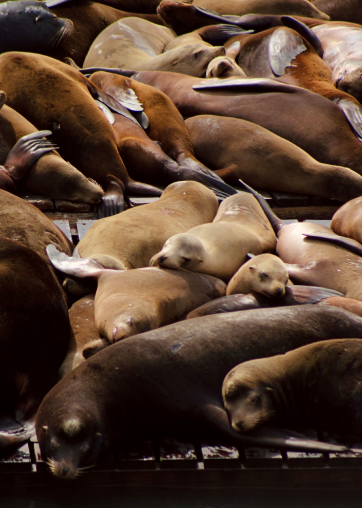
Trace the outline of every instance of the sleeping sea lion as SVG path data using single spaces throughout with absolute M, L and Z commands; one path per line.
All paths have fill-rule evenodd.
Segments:
M 212 223 L 200 225 L 171 237 L 166 241 L 161 251 L 151 259 L 150 264 L 154 266 L 159 266 L 164 268 L 188 270 L 212 275 L 228 282 L 242 264 L 246 261 L 248 253 L 257 254 L 274 251 L 276 242 L 275 235 L 262 209 L 253 197 L 243 191 L 223 201 Z
M 332 231 L 338 235 L 351 238 L 362 244 L 362 230 L 361 226 L 362 221 L 361 204 L 362 198 L 356 198 L 349 201 L 339 208 L 332 218 L 331 227 Z
M 313 6 L 321 10 L 327 14 L 332 21 L 342 21 L 355 23 L 362 24 L 362 8 L 361 3 L 357 0 L 315 0 Z
M 117 448 L 138 436 L 147 437 L 155 431 L 159 433 L 189 433 L 194 437 L 198 430 L 213 429 L 237 442 L 245 444 L 326 451 L 343 450 L 343 447 L 292 437 L 283 431 L 278 433 L 263 430 L 258 433 L 241 435 L 232 429 L 222 404 L 221 388 L 224 377 L 234 367 L 243 361 L 279 354 L 312 342 L 341 337 L 359 337 L 362 329 L 362 318 L 341 310 L 307 305 L 282 309 L 255 310 L 183 321 L 127 339 L 109 347 L 90 358 L 61 380 L 45 397 L 37 415 L 36 429 L 43 459 L 48 461 L 51 471 L 58 477 L 69 479 L 75 478 L 83 467 L 93 465 L 101 453 L 112 448 Z
M 228 413 L 234 431 L 244 432 L 264 424 L 275 424 L 279 426 L 290 428 L 303 426 L 348 433 L 360 434 L 362 430 L 362 418 L 361 409 L 362 395 L 360 385 L 362 344 L 360 339 L 334 339 L 307 345 L 281 355 L 244 362 L 229 372 L 223 384 L 223 396 L 225 408 Z

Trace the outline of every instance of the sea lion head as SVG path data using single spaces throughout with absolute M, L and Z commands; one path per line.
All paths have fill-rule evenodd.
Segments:
M 166 241 L 161 251 L 150 259 L 150 266 L 157 266 L 164 268 L 180 270 L 197 271 L 204 261 L 206 253 L 205 249 L 201 241 L 195 236 L 189 233 L 182 233 L 173 236 Z
M 60 478 L 72 480 L 81 474 L 82 470 L 92 466 L 99 454 L 103 443 L 103 435 L 97 430 L 96 420 L 91 418 L 85 411 L 78 410 L 73 412 L 65 411 L 64 414 L 51 415 L 51 419 L 43 420 L 40 407 L 36 428 L 38 440 L 42 451 L 42 455 L 54 475 Z
M 238 55 L 240 51 L 240 41 L 237 41 L 230 46 L 226 51 L 225 56 L 221 56 L 213 59 L 209 64 L 206 71 L 206 78 L 226 78 L 234 76 L 239 76 L 246 77 L 246 74 L 236 62 L 235 60 Z
M 332 80 L 335 86 L 339 89 L 353 96 L 360 101 L 362 100 L 362 59 L 346 59 L 339 63 L 334 69 L 332 75 Z
M 260 378 L 256 369 L 253 366 L 247 365 L 251 362 L 245 362 L 232 369 L 225 378 L 222 389 L 222 393 L 225 409 L 228 413 L 231 425 L 235 431 L 240 432 L 248 431 L 264 423 L 270 422 L 274 420 L 275 412 L 272 399 L 273 389 L 271 385 Z
M 210 47 L 197 44 L 190 44 L 179 48 L 176 48 L 164 53 L 166 62 L 165 63 L 165 67 L 158 70 L 168 70 L 174 72 L 190 75 L 196 77 L 204 77 L 209 64 L 214 58 L 225 55 L 225 49 L 221 46 Z

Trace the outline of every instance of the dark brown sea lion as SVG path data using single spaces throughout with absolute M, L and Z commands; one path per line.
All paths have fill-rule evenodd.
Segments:
M 185 123 L 194 147 L 196 157 L 227 182 L 233 184 L 237 183 L 240 178 L 252 187 L 269 191 L 305 194 L 337 199 L 341 201 L 346 201 L 361 193 L 362 189 L 362 178 L 356 172 L 344 167 L 334 166 L 320 163 L 294 144 L 255 124 L 241 119 L 212 115 L 201 115 L 188 118 Z
M 317 287 L 296 285 L 297 286 L 286 286 L 284 296 L 272 299 L 260 293 L 246 294 L 236 294 L 223 297 L 215 300 L 196 309 L 187 315 L 187 319 L 214 314 L 264 308 L 299 305 L 313 304 L 330 300 L 334 298 L 340 298 L 344 300 L 350 300 L 345 298 L 339 293 L 332 290 Z
M 51 4 L 51 11 L 60 17 L 66 18 L 71 20 L 74 26 L 74 31 L 66 35 L 63 39 L 57 49 L 51 52 L 51 56 L 62 60 L 67 56 L 72 58 L 78 65 L 82 66 L 87 53 L 91 45 L 100 32 L 108 26 L 118 20 L 123 18 L 137 16 L 155 23 L 162 24 L 160 17 L 155 14 L 137 14 L 116 9 L 110 6 L 88 0 L 74 0 L 57 4 L 56 0 L 45 3 Z
M 332 21 L 343 21 L 362 24 L 362 8 L 361 3 L 357 0 L 316 0 L 313 4 L 316 8 L 320 9 L 328 15 Z
M 78 244 L 77 249 L 81 257 L 97 259 L 104 267 L 109 267 L 109 262 L 117 261 L 123 269 L 139 268 L 148 266 L 152 256 L 159 252 L 167 239 L 177 233 L 184 232 L 197 225 L 212 221 L 216 214 L 218 205 L 218 201 L 214 193 L 206 187 L 196 182 L 188 181 L 174 183 L 168 186 L 163 193 L 160 199 L 156 202 L 127 210 L 121 214 L 100 220 L 91 226 L 82 240 Z M 108 256 L 108 258 L 100 260 L 99 255 Z
M 155 14 L 158 6 L 161 0 L 102 0 L 101 4 L 102 3 L 113 7 L 119 9 L 134 13 L 146 13 Z
M 361 408 L 362 398 L 360 377 L 362 368 L 361 361 L 362 344 L 360 339 L 334 339 L 305 346 L 281 355 L 249 361 L 237 366 L 226 376 L 223 386 L 223 397 L 233 430 L 244 432 L 264 424 L 275 424 L 279 426 L 290 428 L 302 426 L 348 433 L 360 434 L 362 430 L 362 415 Z
M 361 198 L 356 198 L 345 203 L 334 215 L 332 219 L 331 226 L 332 231 L 338 235 L 351 238 L 362 244 L 362 225 Z
M 0 267 L 1 287 L 0 298 L 1 316 L 0 395 L 1 404 L 0 423 L 0 446 L 10 446 L 30 438 L 27 431 L 21 427 L 33 418 L 43 397 L 56 382 L 57 371 L 64 358 L 68 345 L 70 331 L 67 307 L 60 288 L 46 263 L 36 252 L 17 241 L 10 240 L 1 235 L 0 244 Z
M 112 447 L 116 448 L 142 434 L 143 438 L 154 432 L 191 432 L 193 436 L 200 429 L 210 428 L 222 433 L 237 442 L 278 447 L 331 450 L 331 445 L 290 438 L 284 432 L 277 434 L 266 432 L 241 436 L 230 427 L 226 413 L 222 406 L 221 387 L 227 372 L 243 361 L 282 353 L 309 343 L 326 339 L 361 335 L 362 319 L 348 312 L 326 307 L 302 306 L 282 309 L 255 310 L 183 321 L 127 339 L 106 349 L 89 359 L 62 380 L 45 398 L 37 414 L 36 430 L 42 454 L 56 476 L 70 479 L 75 478 L 81 468 L 94 464 L 101 453 Z
M 109 184 L 108 178 L 109 174 L 119 179 L 127 192 L 139 192 L 143 194 L 160 195 L 159 190 L 147 185 L 132 181 L 119 155 L 111 127 L 106 118 L 88 91 L 90 86 L 92 91 L 98 93 L 77 70 L 52 58 L 35 54 L 10 52 L 0 56 L 0 87 L 7 91 L 9 105 L 19 112 L 40 129 L 52 127 L 53 138 L 60 147 L 60 153 L 88 177 L 93 179 L 105 187 Z M 120 199 L 119 206 L 122 210 L 123 194 L 120 187 L 119 196 L 115 196 L 115 200 Z M 107 213 L 107 204 L 104 202 L 104 213 Z
M 69 163 L 62 159 L 57 152 L 53 151 L 43 154 L 39 159 L 34 162 L 25 176 L 23 175 L 25 167 L 21 166 L 21 173 L 23 177 L 20 181 L 16 180 L 16 186 L 24 192 L 45 196 L 55 199 L 62 199 L 70 201 L 76 201 L 85 202 L 91 204 L 96 204 L 100 202 L 103 192 L 99 185 L 89 180 L 79 171 Z M 38 132 L 36 128 L 21 115 L 13 109 L 5 105 L 0 109 L 0 163 L 4 164 L 12 148 L 19 140 L 25 136 L 38 136 Z M 39 151 L 35 151 L 35 155 L 39 155 Z M 41 145 L 38 149 L 42 150 Z
M 20 1 L 9 1 L 0 4 L 0 52 L 15 51 L 25 51 L 49 54 L 53 50 L 57 48 L 64 38 L 73 32 L 73 25 L 70 20 L 59 18 L 49 10 L 44 3 L 31 0 L 22 0 Z
M 150 265 L 177 270 L 188 270 L 208 274 L 228 282 L 247 259 L 247 253 L 258 254 L 275 251 L 276 237 L 270 224 L 258 202 L 248 192 L 238 192 L 237 194 L 228 198 L 221 203 L 213 222 L 199 225 L 169 238 L 165 243 L 160 252 L 151 258 Z
M 240 118 L 247 120 L 262 126 L 297 145 L 320 162 L 347 167 L 362 175 L 362 145 L 356 138 L 341 110 L 333 103 L 307 90 L 270 80 L 258 79 L 241 79 L 231 78 L 207 84 L 208 80 L 186 76 L 174 73 L 147 71 L 132 74 L 133 79 L 156 87 L 168 95 L 185 118 L 202 114 L 210 114 Z M 192 86 L 198 86 L 198 92 L 192 90 Z

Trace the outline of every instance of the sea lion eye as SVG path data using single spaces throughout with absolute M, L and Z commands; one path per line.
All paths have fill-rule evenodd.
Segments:
M 58 442 L 53 438 L 51 441 L 50 446 L 50 447 L 52 451 L 56 451 L 58 450 L 60 446 Z
M 195 55 L 193 55 L 195 59 L 199 57 L 202 53 L 202 51 L 197 51 L 197 52 L 193 54 Z
M 267 274 L 263 272 L 262 274 L 261 272 L 261 277 L 264 278 L 268 278 L 268 274 Z
M 251 403 L 256 404 L 260 402 L 260 396 L 256 395 L 255 395 L 251 397 L 250 400 Z
M 188 262 L 192 259 L 190 258 L 184 257 L 182 256 L 183 261 L 186 262 Z

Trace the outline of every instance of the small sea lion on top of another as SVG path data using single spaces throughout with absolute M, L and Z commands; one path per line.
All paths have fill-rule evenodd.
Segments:
M 232 429 L 222 403 L 221 388 L 226 374 L 239 363 L 256 358 L 274 355 L 317 341 L 348 336 L 355 337 L 361 335 L 362 318 L 342 310 L 313 306 L 301 306 L 279 309 L 255 310 L 183 321 L 129 338 L 105 349 L 83 363 L 59 382 L 45 397 L 37 415 L 36 429 L 43 460 L 47 460 L 54 475 L 66 479 L 76 478 L 82 467 L 93 465 L 101 454 L 112 448 L 116 450 L 137 437 L 147 438 L 155 432 L 159 436 L 181 434 L 196 438 L 210 430 L 220 433 L 237 443 L 270 447 L 324 451 L 344 451 L 343 447 L 316 441 L 275 429 L 267 429 L 242 435 Z
M 263 211 L 255 199 L 246 192 L 241 192 L 228 198 L 222 202 L 212 223 L 200 225 L 169 238 L 164 245 L 161 251 L 151 259 L 150 264 L 164 268 L 189 270 L 212 275 L 228 282 L 242 264 L 246 261 L 248 253 L 257 254 L 274 251 L 276 243 L 275 235 Z
M 240 432 L 250 431 L 261 425 L 275 425 L 288 428 L 299 427 L 310 427 L 325 430 L 329 430 L 360 435 L 362 430 L 362 414 L 360 409 L 362 401 L 361 380 L 362 363 L 361 365 L 362 342 L 359 338 L 329 340 L 307 345 L 284 354 L 245 362 L 235 368 L 227 375 L 223 384 L 223 394 L 224 404 L 234 430 Z
M 225 78 L 233 76 L 242 76 L 246 77 L 246 74 L 236 62 L 235 60 L 238 55 L 240 51 L 240 43 L 241 42 L 237 41 L 227 48 L 225 56 L 221 57 L 214 58 L 209 64 L 206 70 L 206 78 Z

